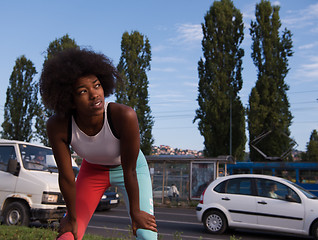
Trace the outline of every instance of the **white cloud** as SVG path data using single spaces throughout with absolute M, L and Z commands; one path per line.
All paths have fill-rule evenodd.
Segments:
M 317 81 L 318 77 L 318 57 L 316 56 L 311 56 L 313 57 L 308 57 L 309 62 L 304 64 L 301 64 L 296 70 L 296 77 L 300 79 L 303 82 L 308 82 Z
M 317 46 L 318 46 L 318 41 L 315 41 L 315 42 L 308 44 L 302 45 L 298 47 L 300 50 L 306 50 L 311 49 Z
M 161 94 L 157 94 L 151 97 L 154 97 L 152 98 L 167 99 L 176 99 L 185 97 L 181 94 L 176 92 L 172 92 L 170 91 L 169 93 Z
M 194 81 L 198 81 L 197 70 L 193 70 L 195 71 L 187 74 L 180 74 L 176 76 L 177 78 L 182 80 L 186 81 L 190 82 L 189 81 L 193 82 Z
M 302 65 L 304 71 L 305 70 L 307 72 L 307 76 L 309 76 L 318 77 L 318 62 L 314 62 L 316 63 L 306 64 Z
M 155 56 L 157 57 L 153 57 L 152 60 L 153 63 L 181 63 L 185 62 L 185 59 L 184 58 L 172 57 L 161 57 Z
M 184 82 L 185 87 L 186 86 L 193 87 L 197 88 L 198 87 L 198 83 L 196 82 Z
M 190 44 L 196 43 L 201 41 L 203 37 L 201 24 L 178 24 L 176 27 L 176 31 L 178 35 L 174 38 L 171 38 L 170 41 L 174 43 L 181 44 L 179 43 Z
M 148 86 L 149 86 L 149 89 L 154 89 L 160 87 L 160 85 L 158 84 L 151 83 L 153 82 L 151 81 L 150 82 Z M 149 79 L 149 80 L 153 80 L 153 78 Z
M 315 4 L 311 5 L 310 4 L 307 8 L 298 10 L 296 11 L 290 11 L 287 13 L 290 15 L 285 18 L 281 21 L 286 24 L 291 26 L 293 28 L 302 28 L 305 26 L 312 26 L 316 28 L 316 24 L 313 23 L 318 20 L 318 3 Z
M 186 42 L 192 42 L 201 41 L 203 36 L 202 35 L 202 29 L 201 24 L 181 24 L 183 25 L 179 25 L 177 31 L 184 40 Z
M 280 6 L 282 4 L 278 1 L 275 1 L 271 3 L 273 4 L 271 5 L 276 6 Z
M 307 8 L 307 13 L 309 13 L 312 17 L 317 18 L 318 18 L 318 3 L 311 5 Z
M 158 46 L 153 46 L 151 50 L 153 51 L 151 52 L 160 52 L 166 50 L 167 46 L 165 45 L 156 45 Z
M 152 67 L 151 69 L 152 71 L 161 72 L 168 72 L 169 73 L 178 71 L 174 68 L 166 67 L 167 68 Z
M 243 8 L 243 10 L 242 11 L 244 24 L 245 26 L 249 26 L 251 20 L 254 19 L 255 19 L 255 9 L 256 3 L 251 4 L 247 5 Z
M 167 93 L 157 94 L 151 95 L 151 98 L 152 104 L 158 105 L 162 105 L 174 103 L 174 104 L 178 103 L 180 104 L 193 102 L 193 99 L 189 99 L 183 94 L 177 91 L 170 90 L 170 91 L 165 92 Z
M 312 33 L 318 33 L 318 27 L 315 27 L 310 30 Z

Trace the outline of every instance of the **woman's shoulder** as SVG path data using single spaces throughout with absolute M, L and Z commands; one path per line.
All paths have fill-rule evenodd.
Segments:
M 109 105 L 110 110 L 111 108 L 112 116 L 115 118 L 128 118 L 135 117 L 136 115 L 136 113 L 133 108 L 130 107 L 126 105 L 118 103 L 110 102 Z
M 111 109 L 111 120 L 113 124 L 114 128 L 115 131 L 118 137 L 122 139 L 123 134 L 126 134 L 131 131 L 140 133 L 139 132 L 138 120 L 136 112 L 130 107 L 126 105 L 117 103 L 109 103 L 110 111 Z

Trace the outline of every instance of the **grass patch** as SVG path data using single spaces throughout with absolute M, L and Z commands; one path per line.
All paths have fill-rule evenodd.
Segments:
M 0 239 L 11 240 L 55 240 L 57 235 L 56 231 L 49 228 L 41 228 L 17 226 L 9 226 L 1 225 L 0 228 Z M 122 240 L 125 238 L 106 238 L 101 236 L 89 234 L 85 234 L 85 235 L 82 240 Z
M 57 231 L 53 229 L 49 228 L 26 227 L 22 226 L 12 226 L 0 225 L 0 239 L 11 240 L 55 240 L 57 235 Z M 107 238 L 102 236 L 90 234 L 85 234 L 82 240 L 125 240 L 136 239 L 132 236 L 124 237 L 120 238 L 120 237 L 111 238 Z M 182 240 L 182 232 L 176 232 L 172 235 L 174 240 Z M 234 235 L 230 237 L 230 240 L 243 240 L 240 238 L 236 238 Z M 160 240 L 164 239 L 159 233 L 158 238 Z M 202 240 L 202 237 L 199 237 L 198 240 Z
M 57 232 L 53 231 L 50 229 L 37 228 L 33 228 L 18 226 L 7 226 L 1 225 L 0 228 L 0 239 L 13 240 L 25 240 L 38 239 L 49 240 L 53 240 L 57 237 Z

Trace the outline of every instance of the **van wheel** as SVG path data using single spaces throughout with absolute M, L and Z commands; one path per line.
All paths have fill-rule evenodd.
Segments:
M 203 221 L 204 226 L 207 231 L 214 234 L 220 234 L 224 233 L 227 228 L 227 222 L 226 218 L 223 213 L 219 212 L 221 211 L 212 210 L 204 214 Z
M 318 240 L 318 221 L 317 221 L 313 224 L 312 229 L 312 236 L 313 236 L 315 240 Z
M 3 216 L 4 222 L 4 224 L 9 225 L 15 225 L 28 226 L 30 221 L 30 215 L 28 207 L 24 204 L 20 202 L 12 202 L 5 208 Z

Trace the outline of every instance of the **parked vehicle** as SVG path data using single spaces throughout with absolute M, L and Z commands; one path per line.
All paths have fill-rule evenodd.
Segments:
M 153 189 L 153 198 L 162 198 L 162 194 L 164 194 L 164 197 L 168 197 L 168 193 L 170 188 L 170 186 L 165 186 L 163 190 L 162 186 L 160 186 Z
M 249 173 L 269 175 L 285 178 L 293 182 L 309 191 L 318 196 L 318 162 L 274 162 L 237 162 L 233 164 L 227 164 L 227 171 L 230 175 L 235 174 L 245 174 Z
M 103 195 L 96 209 L 98 211 L 109 210 L 112 208 L 117 207 L 120 202 L 120 198 L 118 193 L 116 192 L 111 191 L 107 190 Z
M 51 148 L 25 142 L 0 139 L 0 211 L 3 223 L 7 225 L 23 225 L 27 226 L 32 221 L 38 220 L 43 223 L 50 221 L 56 221 L 63 217 L 66 211 L 66 206 L 58 185 L 58 171 Z M 78 172 L 78 167 L 74 160 L 72 163 L 75 174 Z
M 221 234 L 228 228 L 245 228 L 288 233 L 303 235 L 310 235 L 318 240 L 318 198 L 313 194 L 302 188 L 294 183 L 282 178 L 267 175 L 249 174 L 238 174 L 219 178 L 213 181 L 205 190 L 201 196 L 200 202 L 197 206 L 196 210 L 198 220 L 202 222 L 206 230 L 212 233 Z

